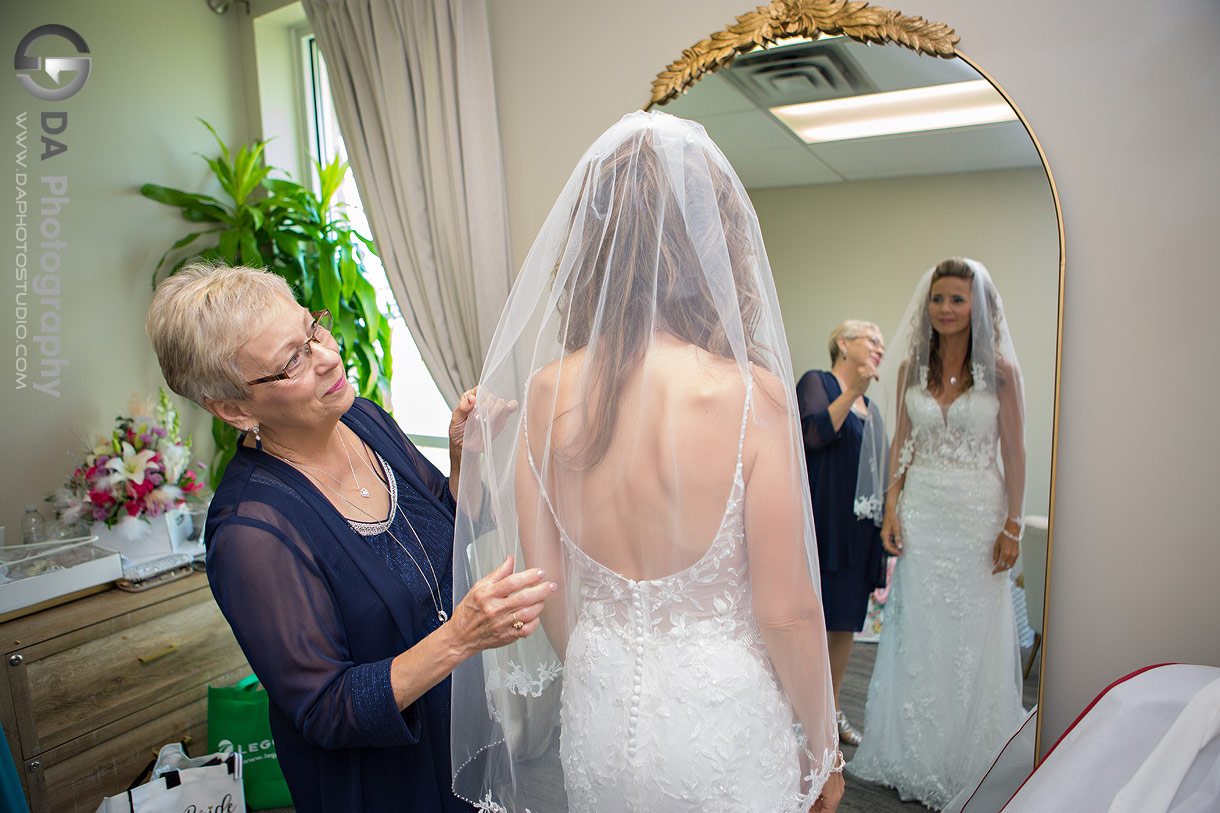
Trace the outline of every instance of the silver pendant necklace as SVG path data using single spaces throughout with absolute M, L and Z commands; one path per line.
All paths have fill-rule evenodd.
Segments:
M 370 498 L 370 491 L 361 485 L 358 481 L 347 445 L 337 424 L 335 430 L 344 449 L 349 465 L 356 491 L 364 498 Z M 305 469 L 322 474 L 341 486 L 345 485 L 343 481 L 323 469 L 272 454 L 273 456 L 300 469 Z
M 431 583 L 418 562 L 409 549 L 400 541 L 387 524 L 385 532 L 411 560 L 424 582 L 438 619 L 443 625 L 449 618 L 443 607 L 439 580 L 428 556 L 426 548 L 407 516 L 395 500 L 392 500 L 391 524 L 394 511 L 401 517 L 411 531 L 421 549 L 432 576 Z M 370 512 L 349 500 L 342 493 L 319 480 L 314 480 L 320 485 L 329 490 L 354 509 L 372 519 L 376 519 Z M 389 487 L 376 473 L 362 455 L 362 460 L 386 491 L 387 495 L 392 497 Z M 271 455 L 297 468 L 313 468 L 273 454 Z M 340 481 L 324 471 L 318 470 L 334 479 L 342 486 Z M 366 489 L 361 489 L 364 497 L 369 495 Z M 435 591 L 432 589 L 435 583 Z
M 352 462 L 348 445 L 339 430 L 338 424 L 336 429 L 344 449 L 352 476 L 358 491 L 363 498 L 370 498 L 370 493 L 368 489 L 361 486 L 358 481 Z

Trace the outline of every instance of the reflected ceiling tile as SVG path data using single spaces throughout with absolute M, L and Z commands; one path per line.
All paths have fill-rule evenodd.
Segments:
M 757 107 L 719 74 L 712 74 L 701 79 L 697 85 L 698 93 L 686 93 L 669 102 L 659 109 L 676 116 L 692 119 L 700 119 L 704 116 L 754 111 Z
M 699 120 L 704 126 L 710 136 L 726 155 L 732 150 L 736 151 L 740 147 L 756 151 L 765 150 L 787 149 L 802 143 L 781 124 L 767 114 L 755 110 L 751 112 L 711 116 L 703 116 Z
M 1041 162 L 1023 126 L 1018 121 L 1010 123 L 817 144 L 812 146 L 820 158 L 848 180 L 860 180 L 1041 166 Z
M 925 56 L 901 47 L 868 46 L 861 43 L 847 42 L 846 46 L 866 68 L 868 76 L 876 85 L 879 91 L 888 91 L 975 80 L 982 77 L 964 60 L 936 58 Z
M 843 180 L 807 150 L 798 146 L 765 151 L 743 150 L 737 156 L 726 154 L 745 187 L 751 189 L 786 187 L 833 183 Z

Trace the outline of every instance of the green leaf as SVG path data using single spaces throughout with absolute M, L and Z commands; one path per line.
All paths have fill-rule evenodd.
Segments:
M 194 193 L 189 193 L 179 190 L 153 184 L 144 184 L 140 189 L 141 194 L 155 201 L 178 207 L 190 207 L 210 204 L 218 207 L 222 206 L 221 202 L 210 196 Z
M 342 295 L 345 299 L 349 299 L 354 295 L 358 280 L 364 279 L 361 272 L 353 259 L 350 244 L 340 244 L 338 252 L 340 275 L 342 283 Z
M 230 218 L 229 213 L 220 202 L 209 196 L 192 194 L 150 184 L 145 184 L 140 191 L 145 197 L 173 206 L 180 207 L 183 218 L 196 222 L 227 222 Z
M 236 265 L 239 263 L 238 256 L 238 249 L 241 232 L 234 230 L 220 232 L 217 248 L 217 253 L 227 264 Z
M 241 231 L 237 232 L 240 237 L 240 245 L 241 253 L 240 262 L 244 265 L 255 268 L 261 268 L 265 265 L 261 253 L 258 248 L 253 232 L 249 231 Z
M 336 314 L 335 331 L 339 338 L 341 345 L 347 353 L 354 353 L 353 347 L 358 343 L 358 338 L 361 332 L 356 323 L 355 313 L 345 307 L 340 313 Z
M 317 271 L 317 277 L 324 307 L 328 309 L 333 313 L 339 313 L 341 301 L 341 282 L 336 268 L 333 250 L 322 253 Z
M 187 235 L 174 243 L 161 257 L 153 273 L 153 286 L 155 289 L 156 283 L 157 273 L 165 262 L 170 253 L 184 247 L 203 235 L 216 233 L 220 229 L 212 229 L 201 232 L 195 232 Z
M 379 361 L 371 345 L 372 344 L 363 343 L 358 346 L 368 363 L 368 375 L 362 378 L 361 395 L 366 398 L 371 396 L 375 391 L 377 382 L 376 381 L 377 376 L 371 374 L 379 369 Z
M 372 285 L 363 275 L 357 277 L 355 288 L 355 295 L 360 305 L 369 336 L 377 336 L 381 330 L 382 315 L 379 310 L 375 290 Z
M 319 176 L 320 196 L 320 209 L 327 211 L 330 207 L 330 202 L 334 194 L 341 185 L 348 170 L 348 164 L 340 162 L 338 154 L 328 165 L 324 166 L 319 162 L 315 163 Z

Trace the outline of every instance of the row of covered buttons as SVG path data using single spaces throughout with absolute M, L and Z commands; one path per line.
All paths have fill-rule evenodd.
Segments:
M 634 652 L 635 660 L 631 700 L 629 709 L 628 756 L 633 758 L 637 755 L 636 737 L 642 688 L 644 645 L 648 621 L 641 589 L 636 585 L 633 589 L 633 609 L 635 632 Z

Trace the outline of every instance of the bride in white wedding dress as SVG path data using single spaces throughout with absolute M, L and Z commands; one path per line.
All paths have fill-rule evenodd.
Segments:
M 808 490 L 787 345 L 756 215 L 730 166 L 699 125 L 661 113 L 634 113 L 607 131 L 582 158 L 523 266 L 492 344 L 479 386 L 479 399 L 520 400 L 517 431 L 486 440 L 477 478 L 463 478 L 455 570 L 476 581 L 497 555 L 543 570 L 560 588 L 541 611 L 542 632 L 469 663 L 454 676 L 454 789 L 482 810 L 591 813 L 794 813 L 835 809 L 843 789 Z
M 882 536 L 887 551 L 898 556 L 867 700 L 863 740 L 847 769 L 855 776 L 896 788 L 901 796 L 937 809 L 944 807 L 994 756 L 1023 721 L 1018 649 L 1008 571 L 1017 559 L 1022 528 L 1024 480 L 1023 396 L 1020 373 L 999 296 L 983 264 L 953 257 L 927 272 L 920 281 L 893 347 L 904 350 L 897 370 L 882 368 L 882 381 L 895 381 L 897 412 Z

